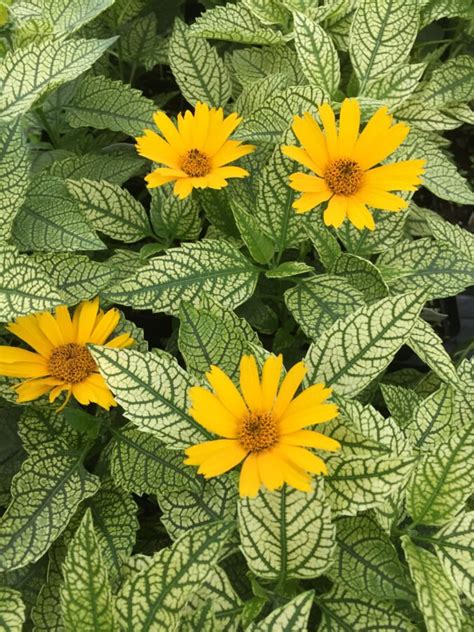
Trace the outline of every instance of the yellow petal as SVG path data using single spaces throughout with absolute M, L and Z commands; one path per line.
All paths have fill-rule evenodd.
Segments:
M 176 127 L 169 117 L 163 112 L 158 111 L 154 114 L 153 118 L 156 125 L 169 145 L 173 147 L 178 153 L 184 153 L 187 148 L 183 143 Z
M 299 362 L 290 369 L 283 380 L 273 407 L 273 414 L 275 421 L 281 418 L 285 412 L 301 383 L 305 375 L 307 370 L 303 362 Z
M 281 354 L 277 356 L 269 356 L 264 363 L 262 371 L 262 381 L 261 385 L 262 397 L 262 406 L 263 410 L 271 410 L 275 400 L 278 388 L 283 364 L 283 358 Z
M 213 167 L 218 167 L 234 161 L 254 151 L 255 146 L 251 145 L 243 145 L 240 141 L 228 140 L 222 146 L 217 153 L 213 156 L 212 161 Z
M 298 162 L 312 171 L 316 173 L 322 171 L 320 167 L 313 161 L 309 155 L 306 150 L 300 147 L 288 145 L 282 145 L 281 148 L 282 153 L 291 159 Z
M 210 123 L 210 132 L 206 141 L 203 151 L 212 157 L 215 155 L 242 120 L 237 113 L 232 113 L 219 123 L 217 122 L 218 118 L 210 116 L 214 119 Z
M 272 491 L 282 486 L 283 482 L 283 474 L 280 460 L 273 451 L 265 451 L 256 455 L 259 478 L 268 490 Z
M 356 228 L 360 229 L 367 228 L 370 230 L 375 230 L 375 223 L 372 215 L 365 205 L 352 198 L 348 205 L 347 212 L 347 216 L 349 220 Z
M 313 454 L 307 449 L 295 446 L 287 445 L 281 445 L 281 450 L 285 455 L 285 457 L 291 461 L 291 463 L 309 472 L 316 474 L 327 474 L 327 466 L 321 458 Z
M 218 167 L 212 175 L 214 174 L 224 179 L 229 178 L 241 178 L 246 177 L 250 174 L 247 170 L 240 167 L 234 166 L 225 166 L 221 167 Z
M 240 463 L 246 456 L 248 452 L 240 445 L 239 441 L 227 441 L 228 445 L 223 449 L 217 452 L 215 452 L 202 462 L 198 469 L 198 473 L 204 475 L 207 479 L 225 473 Z
M 99 307 L 99 302 L 98 297 L 90 301 L 85 301 L 81 303 L 80 308 L 79 315 L 75 324 L 76 326 L 76 342 L 79 344 L 84 344 L 89 341 L 96 322 L 96 319 Z
M 118 310 L 114 308 L 112 308 L 98 318 L 94 328 L 89 339 L 89 342 L 95 344 L 102 345 L 112 333 L 118 324 L 120 319 L 120 314 Z
M 8 325 L 6 327 L 9 331 L 28 344 L 36 351 L 45 357 L 49 357 L 54 347 L 48 338 L 44 334 L 39 327 L 36 315 L 18 317 L 15 322 Z
M 336 417 L 338 413 L 338 407 L 334 404 L 320 404 L 305 410 L 288 415 L 285 413 L 281 419 L 279 427 L 281 434 L 285 434 L 292 433 L 305 427 L 305 426 L 324 423 Z
M 275 450 L 280 458 L 281 468 L 284 481 L 290 486 L 296 489 L 307 492 L 311 492 L 311 478 L 305 471 L 287 459 L 283 446 Z
M 20 403 L 30 401 L 37 399 L 50 390 L 54 386 L 61 383 L 60 381 L 49 377 L 44 378 L 39 378 L 25 381 L 15 387 L 18 396 L 17 401 Z
M 389 129 L 392 121 L 391 115 L 389 115 L 387 106 L 383 106 L 372 116 L 361 133 L 354 147 L 351 158 L 362 165 L 364 156 L 369 152 L 373 146 L 377 144 L 379 140 Z
M 338 157 L 338 141 L 334 111 L 328 103 L 323 103 L 318 110 L 324 129 L 324 134 L 326 141 L 327 151 L 329 160 L 332 160 Z
M 186 448 L 185 452 L 187 459 L 183 462 L 188 465 L 199 465 L 213 454 L 219 452 L 223 449 L 225 449 L 232 440 L 224 439 L 217 439 L 203 442 L 199 444 Z
M 413 190 L 422 183 L 421 176 L 424 172 L 424 168 L 427 162 L 423 159 L 417 160 L 406 160 L 380 166 L 367 171 L 364 175 L 364 184 L 367 186 L 388 191 L 403 190 L 409 191 Z
M 193 182 L 191 178 L 187 177 L 185 178 L 179 179 L 175 182 L 174 189 L 174 194 L 180 198 L 180 199 L 184 199 L 189 196 L 193 188 Z
M 339 450 L 341 446 L 339 442 L 321 433 L 309 430 L 300 430 L 289 434 L 287 434 L 280 437 L 280 444 L 285 445 L 289 445 L 310 447 L 322 450 L 331 451 Z
M 250 355 L 245 355 L 241 357 L 240 368 L 240 388 L 247 405 L 251 411 L 257 410 L 258 412 L 262 407 L 262 394 L 258 369 L 255 357 Z
M 46 366 L 47 362 L 45 358 L 38 353 L 26 350 L 18 347 L 4 346 L 0 346 L 0 365 L 7 365 L 21 363 L 30 363 L 37 364 L 41 366 Z
M 329 201 L 328 207 L 326 209 L 323 214 L 324 222 L 327 226 L 333 226 L 337 228 L 342 224 L 346 216 L 349 198 L 344 196 L 334 195 Z
M 137 152 L 142 156 L 146 157 L 154 162 L 164 164 L 172 168 L 179 168 L 180 155 L 178 151 L 157 134 L 155 132 L 146 129 L 143 136 L 136 138 L 136 144 Z
M 193 387 L 189 389 L 189 395 L 192 405 L 189 412 L 198 423 L 211 432 L 227 438 L 233 438 L 237 436 L 238 432 L 238 421 L 234 415 L 225 408 L 217 397 L 202 387 Z
M 49 400 L 52 404 L 59 396 L 63 391 L 67 391 L 67 397 L 62 407 L 63 408 L 71 396 L 72 390 L 71 391 L 72 386 L 70 384 L 62 383 L 52 388 L 49 395 Z
M 129 333 L 124 333 L 117 336 L 105 343 L 105 346 L 113 348 L 125 348 L 130 346 L 134 344 L 134 340 Z
M 245 460 L 242 466 L 240 475 L 239 486 L 239 492 L 241 497 L 255 497 L 257 494 L 261 485 L 257 462 L 257 458 L 255 454 L 250 454 Z
M 391 127 L 387 132 L 377 139 L 377 142 L 370 149 L 366 148 L 364 154 L 361 154 L 361 160 L 357 159 L 360 165 L 363 169 L 367 169 L 379 163 L 390 155 L 403 143 L 409 132 L 409 126 L 404 123 L 398 123 Z
M 65 340 L 62 333 L 56 320 L 51 313 L 45 312 L 37 316 L 39 326 L 41 330 L 51 343 L 55 347 L 65 344 Z
M 248 409 L 240 393 L 230 378 L 219 367 L 212 365 L 209 372 L 205 376 L 212 387 L 216 396 L 219 400 L 235 418 L 240 419 L 244 417 L 248 414 Z
M 328 188 L 327 190 L 320 193 L 304 193 L 292 204 L 293 208 L 295 208 L 297 213 L 303 213 L 307 212 L 311 210 L 323 202 L 328 200 L 332 194 Z
M 375 189 L 371 189 L 366 186 L 357 193 L 356 198 L 362 203 L 367 204 L 375 208 L 390 211 L 398 211 L 408 207 L 408 202 L 400 197 L 389 192 Z
M 55 313 L 56 321 L 60 330 L 61 330 L 63 339 L 66 344 L 74 342 L 74 329 L 72 324 L 72 320 L 67 306 L 63 305 L 64 306 L 59 306 L 55 309 Z
M 156 188 L 173 181 L 177 178 L 174 176 L 164 176 L 156 171 L 154 171 L 144 177 L 148 188 Z
M 303 117 L 295 116 L 293 121 L 292 128 L 296 136 L 314 164 L 314 172 L 321 176 L 323 175 L 329 160 L 329 156 L 328 152 L 326 139 L 318 124 L 310 113 L 304 113 Z
M 201 102 L 197 102 L 195 107 L 193 131 L 193 146 L 197 149 L 201 150 L 205 144 L 210 130 L 209 129 L 210 118 L 209 113 L 209 106 L 206 104 Z
M 339 120 L 338 155 L 350 157 L 354 148 L 358 136 L 360 123 L 360 109 L 358 100 L 353 98 L 348 98 L 343 101 L 341 107 Z
M 317 176 L 298 172 L 290 175 L 290 185 L 293 189 L 301 192 L 314 193 L 328 192 L 328 188 L 325 180 Z
M 287 415 L 303 411 L 308 408 L 321 404 L 332 394 L 332 388 L 326 388 L 324 384 L 321 383 L 312 385 L 304 390 L 291 402 L 286 412 Z

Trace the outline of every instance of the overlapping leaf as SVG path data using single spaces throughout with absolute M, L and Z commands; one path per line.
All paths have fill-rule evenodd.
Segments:
M 11 125 L 3 127 L 0 132 L 0 239 L 6 240 L 10 235 L 11 225 L 16 213 L 24 201 L 28 187 L 30 167 L 30 159 L 29 152 L 20 120 L 16 120 Z
M 6 632 L 22 632 L 25 619 L 25 606 L 22 600 L 21 594 L 17 591 L 8 587 L 0 587 L 0 628 Z
M 472 535 L 474 532 L 474 512 L 461 513 L 461 514 L 437 533 L 431 540 L 438 558 L 447 574 L 462 592 L 471 599 L 474 599 L 474 547 L 472 541 Z
M 274 610 L 261 621 L 248 627 L 249 632 L 272 632 L 276 630 L 283 632 L 292 632 L 295 630 L 302 630 L 306 629 L 314 596 L 313 591 L 308 591 L 300 594 L 292 599 L 284 605 Z

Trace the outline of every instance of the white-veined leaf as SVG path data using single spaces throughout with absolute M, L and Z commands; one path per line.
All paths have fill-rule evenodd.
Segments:
M 229 3 L 224 6 L 218 6 L 203 13 L 191 27 L 191 31 L 202 37 L 225 40 L 245 44 L 260 44 L 271 45 L 280 44 L 284 41 L 282 33 L 267 26 L 263 26 L 250 10 L 242 4 L 237 5 Z
M 86 76 L 79 85 L 72 99 L 66 106 L 65 120 L 73 127 L 93 127 L 97 129 L 108 129 L 134 136 L 138 135 L 152 125 L 152 115 L 158 109 L 152 101 L 143 96 L 141 92 L 119 81 L 115 81 L 103 76 Z
M 155 55 L 163 57 L 163 52 L 162 45 L 160 46 L 159 39 L 156 33 L 158 24 L 155 13 L 149 13 L 146 15 L 137 17 L 129 23 L 125 25 L 123 34 L 121 36 L 120 41 L 121 55 L 133 65 L 146 65 L 150 59 L 153 60 Z
M 294 17 L 294 25 L 295 47 L 303 71 L 310 84 L 320 87 L 327 95 L 333 95 L 338 88 L 341 76 L 339 58 L 333 42 L 330 37 L 321 26 L 302 13 L 295 12 Z
M 414 241 L 408 241 L 402 242 L 381 254 L 377 262 L 377 268 L 391 271 L 387 282 L 394 293 L 401 293 L 425 290 L 429 298 L 437 298 L 449 296 L 459 293 L 474 282 L 474 262 L 467 259 L 459 252 L 446 245 L 435 242 L 429 238 L 424 238 Z
M 335 259 L 331 268 L 331 272 L 344 278 L 355 288 L 361 292 L 368 303 L 372 303 L 383 298 L 388 295 L 388 287 L 377 267 L 367 259 L 356 255 L 343 252 Z
M 396 353 L 408 338 L 423 304 L 424 294 L 407 294 L 403 296 L 383 299 L 368 307 L 362 307 L 345 318 L 337 321 L 314 342 L 309 349 L 305 359 L 308 369 L 307 382 L 311 384 L 321 382 L 333 387 L 338 395 L 354 396 L 359 393 L 387 367 Z
M 169 59 L 172 72 L 185 99 L 194 106 L 198 100 L 214 107 L 225 106 L 231 95 L 231 84 L 229 74 L 226 67 L 214 48 L 204 39 L 198 36 L 186 24 L 177 18 L 169 46 Z
M 193 384 L 191 377 L 179 366 L 177 362 L 166 355 L 158 355 L 154 353 L 142 353 L 132 350 L 93 346 L 91 350 L 102 374 L 118 403 L 123 407 L 125 417 L 133 422 L 140 430 L 151 433 L 174 449 L 179 449 L 209 438 L 208 434 L 187 412 L 187 391 Z
M 416 468 L 408 485 L 406 498 L 407 510 L 415 523 L 431 525 L 442 525 L 454 518 L 471 492 L 474 479 L 474 455 L 472 435 L 473 427 L 472 423 L 466 427 L 454 431 L 446 441 L 436 443 L 427 454 L 423 456 Z
M 420 63 L 416 64 L 407 64 L 400 66 L 376 79 L 368 82 L 365 89 L 365 95 L 376 100 L 393 107 L 400 104 L 408 98 L 417 88 L 426 67 L 426 63 Z
M 205 296 L 199 307 L 183 301 L 181 305 L 178 346 L 186 362 L 187 369 L 202 379 L 205 372 L 209 370 L 211 364 L 217 365 L 232 378 L 237 378 L 241 358 L 248 350 L 248 343 L 259 344 L 259 340 L 247 321 L 236 316 L 234 312 L 225 309 Z
M 151 200 L 150 215 L 153 228 L 156 235 L 165 241 L 165 243 L 172 243 L 175 239 L 186 240 L 193 240 L 198 238 L 202 229 L 202 225 L 200 215 L 200 206 L 197 201 L 190 196 L 186 199 L 182 200 L 172 194 L 172 187 L 170 185 L 158 188 L 151 189 Z
M 116 600 L 119 624 L 126 629 L 144 632 L 166 632 L 176 627 L 184 612 L 184 607 L 193 592 L 195 592 L 206 579 L 218 560 L 222 547 L 230 534 L 229 524 L 219 523 L 184 535 L 170 548 L 163 549 L 154 555 L 149 566 L 142 571 L 134 573 L 124 585 L 118 595 Z
M 408 344 L 419 357 L 443 380 L 457 387 L 459 379 L 455 368 L 449 355 L 445 350 L 441 339 L 427 322 L 420 318 L 417 321 L 411 333 Z
M 474 548 L 473 544 L 474 522 L 474 512 L 461 513 L 461 514 L 430 538 L 430 542 L 434 545 L 435 551 L 446 573 L 463 593 L 472 600 L 474 600 Z
M 69 194 L 65 184 L 60 178 L 51 176 L 38 176 L 31 183 L 23 206 L 15 218 L 13 226 L 13 239 L 25 250 L 42 251 L 99 250 L 106 247 L 97 236 L 82 214 L 78 204 Z
M 65 253 L 37 253 L 31 257 L 32 262 L 37 263 L 46 273 L 49 279 L 53 281 L 61 294 L 64 303 L 71 305 L 83 300 L 90 299 L 96 296 L 118 276 L 116 270 L 107 264 L 94 261 L 85 255 L 80 255 Z
M 231 60 L 232 66 L 235 72 L 237 79 L 243 86 L 247 86 L 260 79 L 267 77 L 268 75 L 283 74 L 287 75 L 291 84 L 299 84 L 302 73 L 295 51 L 284 45 L 276 46 L 258 48 L 254 47 L 241 49 L 233 51 Z
M 269 579 L 310 578 L 320 576 L 332 562 L 335 543 L 335 530 L 331 520 L 331 511 L 325 500 L 323 479 L 315 479 L 313 491 L 308 494 L 284 485 L 280 490 L 272 492 L 262 491 L 254 498 L 241 498 L 239 505 L 239 525 L 242 550 L 252 571 L 259 577 Z
M 423 0 L 421 3 L 422 7 L 421 14 L 421 26 L 423 27 L 430 23 L 443 17 L 458 17 L 468 18 L 472 16 L 472 9 L 471 5 L 463 0 Z
M 265 24 L 281 24 L 286 25 L 290 17 L 289 13 L 285 8 L 280 0 L 242 0 L 242 4 L 246 6 L 251 12 Z
M 76 180 L 86 179 L 99 181 L 104 180 L 117 184 L 121 184 L 142 170 L 145 163 L 134 151 L 129 153 L 90 153 L 79 156 L 70 157 L 54 162 L 48 172 L 53 176 L 57 176 L 65 180 L 71 179 Z
M 93 630 L 99 632 L 114 629 L 114 618 L 111 589 L 99 542 L 95 532 L 91 512 L 87 510 L 81 522 L 75 535 L 69 545 L 65 561 L 62 567 L 63 575 L 63 584 L 61 590 L 61 609 L 66 631 L 71 632 L 78 630 Z
M 330 592 L 319 596 L 315 600 L 322 611 L 322 621 L 317 632 L 373 632 L 383 631 L 388 632 L 416 632 L 420 629 L 396 611 L 393 603 L 374 599 L 364 593 L 356 594 L 337 584 Z
M 349 253 L 353 253 L 352 256 L 356 256 L 365 257 L 372 254 L 384 251 L 400 242 L 404 238 L 405 232 L 405 225 L 409 214 L 403 212 L 397 213 L 374 210 L 373 213 L 376 228 L 373 232 L 366 229 L 360 230 L 354 227 L 350 222 L 346 221 L 337 230 L 337 234 Z
M 405 483 L 416 461 L 414 457 L 407 455 L 401 458 L 388 456 L 376 457 L 372 455 L 343 455 L 327 459 L 329 475 L 326 479 L 326 488 L 328 500 L 336 513 L 342 515 L 355 515 L 361 511 L 379 506 L 383 503 L 384 499 Z
M 51 283 L 48 274 L 29 256 L 18 254 L 12 246 L 0 245 L 0 320 L 5 322 L 13 320 L 19 316 L 39 311 L 47 311 L 60 304 L 62 300 L 57 289 Z
M 234 308 L 249 298 L 253 293 L 257 277 L 257 270 L 237 249 L 227 242 L 209 239 L 198 243 L 183 244 L 180 248 L 169 249 L 165 255 L 154 258 L 135 275 L 107 291 L 107 298 L 115 302 L 132 306 L 138 309 L 151 309 L 157 312 L 161 311 L 178 316 L 181 300 L 187 300 L 191 302 L 196 299 L 205 291 L 225 307 Z
M 0 102 L 0 113 L 4 122 L 11 121 L 19 115 L 24 113 L 31 107 L 38 97 L 46 91 L 49 86 L 72 80 L 89 68 L 107 49 L 116 40 L 114 38 L 103 40 L 89 40 L 81 39 L 52 41 L 48 39 L 40 43 L 36 42 L 7 54 L 3 62 L 2 72 L 3 76 L 3 93 Z
M 274 246 L 273 241 L 268 235 L 263 232 L 257 219 L 247 212 L 242 204 L 233 197 L 229 197 L 234 218 L 240 234 L 252 257 L 255 261 L 264 265 L 268 263 L 272 258 L 274 254 Z
M 12 486 L 12 500 L 7 510 L 0 520 L 0 567 L 4 570 L 11 570 L 22 567 L 40 558 L 65 528 L 80 502 L 95 493 L 98 488 L 98 479 L 83 468 L 82 462 L 83 456 L 65 447 L 46 444 L 25 460 L 19 473 L 15 476 Z
M 360 83 L 360 92 L 364 95 L 367 83 L 383 75 L 396 66 L 404 62 L 408 56 L 418 31 L 419 21 L 419 13 L 417 0 L 364 0 L 359 5 L 352 22 L 350 37 L 350 52 L 352 64 Z
M 76 449 L 80 449 L 81 438 L 78 432 L 75 431 L 69 423 L 62 411 L 59 412 L 53 408 L 47 399 L 41 399 L 24 408 L 20 419 L 18 423 L 18 433 L 21 438 L 22 445 L 28 454 L 36 454 L 39 445 L 51 444 L 66 445 L 70 448 Z
M 413 597 L 413 591 L 408 582 L 403 568 L 398 558 L 397 552 L 390 539 L 372 517 L 367 515 L 350 518 L 342 518 L 336 521 L 336 540 L 337 544 L 335 560 L 335 564 L 328 571 L 329 576 L 336 581 L 342 583 L 351 591 L 369 595 L 378 599 L 394 600 L 398 599 L 411 601 Z
M 25 199 L 29 183 L 30 163 L 30 156 L 24 133 L 19 119 L 10 125 L 0 129 L 0 239 L 6 240 L 10 237 L 11 225 L 16 214 Z
M 459 596 L 454 585 L 446 575 L 439 561 L 433 553 L 414 544 L 408 536 L 402 536 L 401 541 L 407 560 L 412 578 L 417 591 L 419 607 L 423 615 L 426 626 L 428 632 L 440 632 L 444 630 L 455 632 L 461 632 L 461 612 Z
M 450 59 L 445 63 L 434 70 L 430 79 L 424 86 L 420 96 L 422 101 L 427 105 L 439 107 L 454 102 L 465 101 L 470 99 L 474 90 L 474 61 L 470 55 L 461 55 Z
M 22 632 L 25 621 L 25 606 L 22 599 L 21 593 L 11 588 L 2 586 L 0 589 L 0 628 L 5 632 Z
M 397 120 L 407 123 L 412 128 L 429 132 L 440 130 L 449 130 L 454 129 L 460 126 L 461 122 L 454 118 L 445 114 L 435 107 L 427 105 L 426 102 L 421 99 L 421 95 L 415 94 L 412 98 L 404 102 L 401 106 L 396 108 L 394 114 Z
M 411 422 L 415 411 L 422 398 L 414 390 L 395 384 L 385 384 L 381 383 L 380 388 L 387 408 L 397 424 L 404 428 Z
M 327 271 L 331 271 L 336 261 L 341 253 L 341 247 L 337 239 L 328 227 L 324 225 L 322 215 L 317 214 L 313 220 L 305 225 L 306 232 L 313 245 L 322 264 Z
M 286 90 L 289 86 L 290 80 L 287 74 L 281 73 L 276 73 L 265 76 L 245 85 L 235 102 L 234 107 L 234 111 L 239 113 L 244 119 L 256 110 L 264 106 L 268 100 L 276 94 Z
M 365 303 L 362 293 L 343 278 L 328 274 L 315 276 L 299 281 L 296 286 L 286 291 L 284 295 L 285 302 L 287 307 L 308 337 L 315 339 L 338 319 L 346 317 Z
M 314 597 L 314 591 L 310 590 L 299 594 L 284 605 L 274 610 L 261 621 L 248 627 L 248 632 L 287 632 L 294 632 L 297 630 L 306 630 L 310 613 Z
M 151 231 L 145 209 L 127 190 L 117 185 L 103 180 L 97 181 L 83 179 L 81 180 L 68 180 L 66 184 L 70 195 L 76 202 L 83 214 L 94 228 L 114 239 L 128 243 L 140 240 L 150 235 Z
M 462 254 L 462 256 L 474 262 L 474 235 L 470 232 L 460 226 L 456 225 L 444 220 L 441 216 L 434 214 L 426 216 L 426 221 L 433 237 L 437 241 L 441 243 L 445 243 Z
M 49 0 L 40 0 L 41 12 L 43 17 L 53 26 L 56 33 L 69 35 L 94 18 L 112 5 L 115 0 L 54 0 L 54 3 Z

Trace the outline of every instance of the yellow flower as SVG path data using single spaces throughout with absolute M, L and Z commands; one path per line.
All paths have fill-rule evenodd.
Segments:
M 65 390 L 67 394 L 64 406 L 72 394 L 78 402 L 84 405 L 94 402 L 107 409 L 116 404 L 87 347 L 87 343 L 123 348 L 133 344 L 133 340 L 127 332 L 106 342 L 118 324 L 120 316 L 118 310 L 111 309 L 104 313 L 99 307 L 99 302 L 97 298 L 91 301 L 84 301 L 75 309 L 72 319 L 66 306 L 58 306 L 55 310 L 55 315 L 45 312 L 19 317 L 6 328 L 35 350 L 31 351 L 18 347 L 0 346 L 0 375 L 27 379 L 15 387 L 18 395 L 18 402 L 27 402 L 38 398 L 49 391 L 49 399 L 52 403 Z
M 158 168 L 145 177 L 148 188 L 158 187 L 170 182 L 174 182 L 174 193 L 183 200 L 190 194 L 193 188 L 205 188 L 220 189 L 226 186 L 228 178 L 241 178 L 249 175 L 248 170 L 227 164 L 253 151 L 255 146 L 243 144 L 239 141 L 227 139 L 242 120 L 235 112 L 224 118 L 223 108 L 210 108 L 205 104 L 197 102 L 194 114 L 189 111 L 177 116 L 177 128 L 165 113 L 159 111 L 152 117 L 162 136 L 149 129 L 144 130 L 144 136 L 138 137 L 136 146 L 139 154 L 155 162 L 167 165 Z
M 373 217 L 366 205 L 388 211 L 398 211 L 408 206 L 407 202 L 391 191 L 414 191 L 421 182 L 420 176 L 424 171 L 425 160 L 407 160 L 374 167 L 395 151 L 405 139 L 410 128 L 402 122 L 392 125 L 392 119 L 386 107 L 382 107 L 373 115 L 359 136 L 360 118 L 360 108 L 357 99 L 345 99 L 341 107 L 338 132 L 333 111 L 329 104 L 320 105 L 319 112 L 324 132 L 309 112 L 295 117 L 292 128 L 302 147 L 282 146 L 283 153 L 311 170 L 315 174 L 295 173 L 290 176 L 290 187 L 303 193 L 293 206 L 299 213 L 304 213 L 329 200 L 324 216 L 324 224 L 339 227 L 346 217 L 358 229 L 367 228 L 371 230 L 375 228 Z
M 189 412 L 198 423 L 208 430 L 224 438 L 205 442 L 186 449 L 186 464 L 199 466 L 198 472 L 209 478 L 222 474 L 243 461 L 240 477 L 240 496 L 255 496 L 262 484 L 269 490 L 275 490 L 285 483 L 304 491 L 311 489 L 309 472 L 317 474 L 327 473 L 325 462 L 306 448 L 334 451 L 341 447 L 338 442 L 320 433 L 304 428 L 311 425 L 322 423 L 334 418 L 339 413 L 335 404 L 323 403 L 332 392 L 321 383 L 311 386 L 295 397 L 306 371 L 303 361 L 294 365 L 284 378 L 279 389 L 282 366 L 282 355 L 269 357 L 264 364 L 260 381 L 256 359 L 252 356 L 243 356 L 240 365 L 240 393 L 228 376 L 216 366 L 212 366 L 206 376 L 215 393 L 201 387 L 192 387 L 189 392 L 192 406 Z

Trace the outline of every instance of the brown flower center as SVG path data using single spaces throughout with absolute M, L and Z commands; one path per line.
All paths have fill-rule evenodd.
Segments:
M 336 159 L 328 165 L 324 173 L 324 177 L 328 186 L 334 194 L 345 196 L 349 196 L 357 192 L 361 187 L 363 175 L 363 171 L 357 162 L 347 159 Z
M 68 343 L 54 349 L 49 359 L 48 367 L 52 377 L 62 380 L 67 383 L 79 383 L 96 370 L 97 366 L 86 346 L 73 343 Z
M 193 148 L 193 149 L 188 150 L 181 160 L 181 169 L 188 175 L 192 177 L 201 177 L 207 175 L 211 170 L 211 161 L 209 157 L 198 149 Z
M 243 447 L 251 452 L 261 452 L 274 446 L 278 441 L 279 436 L 276 424 L 271 414 L 266 412 L 259 413 L 255 412 L 245 417 L 242 422 L 239 440 Z

